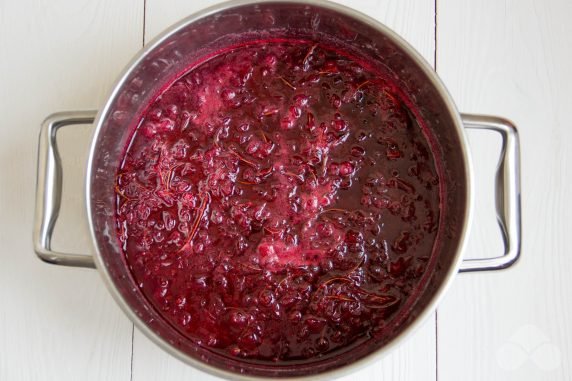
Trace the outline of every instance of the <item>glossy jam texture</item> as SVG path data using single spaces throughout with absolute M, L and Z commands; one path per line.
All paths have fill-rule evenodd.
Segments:
M 225 355 L 260 362 L 312 361 L 329 354 L 339 354 L 378 335 L 415 292 L 431 258 L 439 217 L 439 183 L 433 155 L 420 127 L 392 84 L 343 54 L 310 42 L 267 42 L 226 51 L 192 69 L 157 96 L 143 116 L 117 175 L 117 235 L 123 246 L 125 258 L 139 287 L 160 313 L 192 341 Z

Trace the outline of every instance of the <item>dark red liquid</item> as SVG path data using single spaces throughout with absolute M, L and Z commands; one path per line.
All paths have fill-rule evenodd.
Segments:
M 338 354 L 380 333 L 420 286 L 420 279 L 428 269 L 439 221 L 439 184 L 434 158 L 418 121 L 403 102 L 393 84 L 343 54 L 309 42 L 267 42 L 228 50 L 189 71 L 158 96 L 144 114 L 118 172 L 116 192 L 118 196 L 117 226 L 127 262 L 139 287 L 162 315 L 191 340 L 226 355 L 261 362 L 311 361 L 329 354 Z

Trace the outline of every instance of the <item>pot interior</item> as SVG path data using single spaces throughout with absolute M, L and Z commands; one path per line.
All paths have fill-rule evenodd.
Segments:
M 97 263 L 119 303 L 144 332 L 168 350 L 194 365 L 213 372 L 227 371 L 254 376 L 303 376 L 331 370 L 366 357 L 372 353 L 370 346 L 361 346 L 342 356 L 334 356 L 311 364 L 292 366 L 270 366 L 231 360 L 192 343 L 161 317 L 136 286 L 126 265 L 116 234 L 115 211 L 116 206 L 115 179 L 117 169 L 121 164 L 124 149 L 131 137 L 141 114 L 157 92 L 169 85 L 192 64 L 230 45 L 266 38 L 293 37 L 326 40 L 339 44 L 385 69 L 409 96 L 427 125 L 435 155 L 441 163 L 442 204 L 435 269 L 427 275 L 426 286 L 409 309 L 405 319 L 391 329 L 378 347 L 388 347 L 400 334 L 430 311 L 434 301 L 457 269 L 468 213 L 468 166 L 459 118 L 446 93 L 427 64 L 390 31 L 362 15 L 333 4 L 312 4 L 293 2 L 242 4 L 229 8 L 211 9 L 187 19 L 150 44 L 129 67 L 114 90 L 99 118 L 90 157 L 87 193 L 93 236 L 97 250 Z

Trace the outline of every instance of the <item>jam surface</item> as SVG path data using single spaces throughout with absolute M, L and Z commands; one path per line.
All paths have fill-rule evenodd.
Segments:
M 311 42 L 267 41 L 229 49 L 192 68 L 156 97 L 143 114 L 117 174 L 117 234 L 135 281 L 154 307 L 189 340 L 229 357 L 268 363 L 307 362 L 349 350 L 375 338 L 415 293 L 430 261 L 438 228 L 440 197 L 435 159 L 419 123 L 390 80 L 339 51 Z

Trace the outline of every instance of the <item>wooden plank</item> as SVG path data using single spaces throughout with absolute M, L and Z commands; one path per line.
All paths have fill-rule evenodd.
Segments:
M 567 241 L 572 208 L 566 197 L 572 192 L 572 155 L 567 145 L 572 138 L 568 115 L 572 104 L 572 74 L 570 67 L 572 56 L 572 2 L 565 0 L 545 1 L 439 0 L 437 12 L 438 34 L 437 69 L 462 111 L 495 114 L 511 118 L 519 128 L 522 146 L 523 249 L 521 261 L 512 269 L 496 273 L 461 274 L 438 311 L 438 371 L 440 380 L 570 380 L 572 351 L 572 302 L 570 298 L 572 279 L 569 275 L 572 262 Z M 472 152 L 477 171 L 477 212 L 468 255 L 475 257 L 497 255 L 499 251 L 498 231 L 492 213 L 492 178 L 497 156 L 476 133 L 472 135 Z
M 345 378 L 347 380 L 377 380 L 381 378 L 396 380 L 436 380 L 435 318 L 431 317 L 410 339 L 390 355 L 379 362 L 370 366 L 359 372 Z M 400 1 L 396 0 L 360 1 L 345 0 L 345 4 L 353 7 L 383 22 L 395 30 L 420 51 L 429 62 L 433 63 L 435 46 L 434 21 L 434 3 L 423 0 Z M 162 379 L 163 380 L 188 379 L 215 379 L 180 362 L 163 352 L 139 332 L 135 329 L 133 368 L 133 380 L 138 381 Z M 145 34 L 147 42 L 167 27 L 185 16 L 217 2 L 218 1 L 204 1 L 199 3 L 182 0 L 147 0 Z
M 116 306 L 98 274 L 92 270 L 55 267 L 41 262 L 33 253 L 31 237 L 35 195 L 37 141 L 41 122 L 50 113 L 61 110 L 98 109 L 119 72 L 141 45 L 143 25 L 143 4 L 142 0 L 109 1 L 0 1 L 0 113 L 2 120 L 0 127 L 0 241 L 2 245 L 0 278 L 0 380 L 130 380 L 132 325 Z M 85 164 L 90 127 L 78 128 L 63 132 L 59 143 L 65 168 L 63 208 L 54 241 L 54 248 L 85 253 L 91 250 L 83 204 L 83 185 Z

